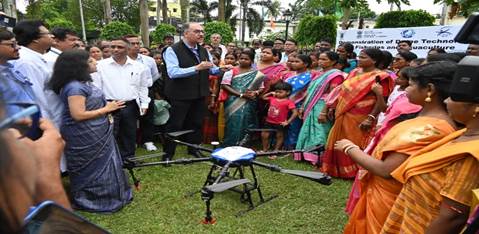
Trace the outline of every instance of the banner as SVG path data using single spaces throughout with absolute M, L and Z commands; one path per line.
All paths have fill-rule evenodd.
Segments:
M 465 52 L 468 45 L 454 42 L 454 38 L 459 31 L 462 25 L 451 25 L 449 26 L 412 27 L 408 28 L 393 28 L 371 29 L 361 29 L 337 30 L 336 45 L 338 45 L 344 42 L 348 42 L 354 45 L 356 53 L 366 48 L 376 48 L 389 51 L 394 56 L 397 52 L 396 48 L 399 41 L 404 40 L 408 40 L 412 41 L 412 52 L 418 55 L 419 58 L 424 58 L 427 56 L 427 52 L 432 48 L 437 47 L 443 48 L 447 52 Z

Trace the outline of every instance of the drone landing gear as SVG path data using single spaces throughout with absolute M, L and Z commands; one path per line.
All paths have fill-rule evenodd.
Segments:
M 263 195 L 262 191 L 255 172 L 254 168 L 252 164 L 244 165 L 235 165 L 233 162 L 232 165 L 225 165 L 223 168 L 215 164 L 211 167 L 206 180 L 204 184 L 203 188 L 219 183 L 225 183 L 223 182 L 242 180 L 247 180 L 245 176 L 245 168 L 249 168 L 252 178 L 252 182 L 243 183 L 241 186 L 234 187 L 227 189 L 236 192 L 240 194 L 240 201 L 249 205 L 248 209 L 239 212 L 235 217 L 240 217 L 248 212 L 253 210 L 257 207 L 277 197 L 277 195 L 272 196 L 265 199 Z M 208 219 L 208 214 L 212 215 L 209 206 L 210 201 L 213 197 L 213 194 L 206 196 L 208 191 L 201 190 L 202 197 L 206 204 L 207 210 L 206 214 Z M 256 189 L 259 199 L 256 205 L 253 201 L 253 193 Z M 235 169 L 231 175 L 230 169 L 234 169 Z M 216 173 L 219 169 L 220 173 Z M 207 196 L 210 199 L 206 199 Z M 189 193 L 192 195 L 193 193 Z

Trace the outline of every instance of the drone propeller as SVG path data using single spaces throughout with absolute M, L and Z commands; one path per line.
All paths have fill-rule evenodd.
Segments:
M 164 156 L 167 153 L 162 152 L 160 153 L 151 154 L 140 156 L 129 158 L 127 159 L 131 162 L 136 162 L 147 159 L 156 158 Z
M 182 130 L 184 131 L 179 131 L 167 133 L 167 135 L 171 137 L 176 137 L 174 138 L 187 134 L 192 133 L 195 131 L 193 130 Z
M 236 180 L 220 183 L 214 184 L 207 186 L 204 187 L 204 189 L 215 193 L 222 192 L 237 186 L 252 182 L 248 179 L 238 179 L 240 180 Z
M 249 132 L 277 132 L 277 130 L 275 129 L 257 128 L 250 128 L 246 130 Z
M 325 185 L 329 185 L 332 183 L 331 178 L 331 177 L 325 174 L 318 172 L 305 171 L 295 170 L 284 169 L 278 166 L 279 165 L 269 164 L 257 161 L 253 161 L 253 165 L 254 164 L 258 166 L 266 168 L 272 171 L 297 176 L 311 180 Z
M 307 149 L 301 150 L 286 150 L 263 152 L 256 153 L 256 155 L 257 157 L 275 155 L 281 154 L 296 153 L 301 153 L 318 151 L 322 151 L 324 150 L 324 146 L 323 145 L 319 145 Z
M 207 157 L 203 158 L 183 158 L 175 160 L 169 161 L 147 162 L 149 163 L 135 163 L 134 161 L 132 165 L 124 165 L 125 168 L 129 168 L 129 167 L 133 168 L 144 167 L 160 165 L 182 164 L 187 165 L 185 164 L 190 164 L 199 162 L 210 161 L 211 159 L 210 157 Z

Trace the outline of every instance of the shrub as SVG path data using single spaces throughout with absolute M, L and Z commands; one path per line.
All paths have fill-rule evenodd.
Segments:
M 101 31 L 101 33 L 100 37 L 103 39 L 110 40 L 129 34 L 134 34 L 134 32 L 133 28 L 129 25 L 123 22 L 115 21 L 113 21 L 105 26 Z
M 435 17 L 423 10 L 408 10 L 406 11 L 394 11 L 383 13 L 377 18 L 375 28 L 386 28 L 407 27 L 430 26 L 434 25 Z
M 63 28 L 67 28 L 73 30 L 75 30 L 75 27 L 73 23 L 69 20 L 62 18 L 55 18 L 51 20 L 46 20 L 46 24 L 47 23 L 49 28 L 51 29 L 60 27 Z
M 308 15 L 303 17 L 299 23 L 298 28 L 296 32 L 294 37 L 300 45 L 311 45 L 323 39 L 328 39 L 333 42 L 335 42 L 336 36 L 337 27 L 336 23 L 337 19 L 333 16 L 316 16 Z
M 205 41 L 206 43 L 210 43 L 210 36 L 215 33 L 221 34 L 222 38 L 222 43 L 225 44 L 233 41 L 234 37 L 234 34 L 232 28 L 227 24 L 223 22 L 209 22 L 204 25 L 205 34 Z
M 153 42 L 157 44 L 161 44 L 163 41 L 163 37 L 167 35 L 172 35 L 172 36 L 176 34 L 176 28 L 173 26 L 169 24 L 165 24 L 161 23 L 162 24 L 157 25 L 154 31 L 151 32 L 151 36 L 153 40 Z

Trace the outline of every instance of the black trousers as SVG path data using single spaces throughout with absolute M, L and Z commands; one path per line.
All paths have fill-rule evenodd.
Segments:
M 137 103 L 133 100 L 125 103 L 125 107 L 114 112 L 113 111 L 114 125 L 114 136 L 116 140 L 119 147 L 120 153 L 123 159 L 130 158 L 135 156 L 136 144 L 136 136 L 137 122 L 139 115 L 139 109 Z
M 148 110 L 146 114 L 142 116 L 140 116 L 140 125 L 141 139 L 140 143 L 151 142 L 154 140 L 155 126 L 153 123 L 154 111 L 154 98 L 150 97 L 151 99 L 150 104 L 149 102 Z
M 167 123 L 166 128 L 166 133 L 171 132 L 185 130 L 194 130 L 194 132 L 184 136 L 183 140 L 189 143 L 200 144 L 202 139 L 202 125 L 204 117 L 206 113 L 207 106 L 204 97 L 196 99 L 190 100 L 169 100 L 171 106 L 170 111 L 170 117 Z M 176 143 L 166 140 L 164 148 L 164 152 L 167 154 L 163 158 L 164 160 L 168 159 L 171 160 L 175 153 L 176 147 Z M 188 151 L 192 152 L 195 150 L 190 148 Z

